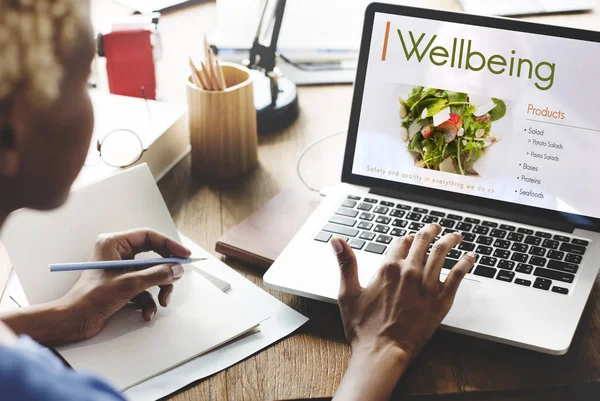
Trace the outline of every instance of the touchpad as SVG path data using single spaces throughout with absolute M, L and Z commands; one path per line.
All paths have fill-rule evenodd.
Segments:
M 461 283 L 458 290 L 452 307 L 450 311 L 443 321 L 442 324 L 455 326 L 469 319 L 471 306 L 481 285 L 479 281 L 468 278 L 464 278 Z M 445 277 L 443 275 L 440 280 L 445 281 Z

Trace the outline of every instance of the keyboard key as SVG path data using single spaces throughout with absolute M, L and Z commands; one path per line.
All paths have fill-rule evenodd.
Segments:
M 561 251 L 550 250 L 547 255 L 548 258 L 556 260 L 562 260 L 565 254 Z
M 390 229 L 390 227 L 385 225 L 377 224 L 373 230 L 373 231 L 379 233 L 387 234 Z
M 387 201 L 382 201 L 379 203 L 383 206 L 389 207 L 393 207 L 395 206 L 394 203 Z
M 406 230 L 403 229 L 393 228 L 391 232 L 390 231 L 390 235 L 394 236 L 401 237 L 405 235 L 406 235 Z
M 514 252 L 511 258 L 511 260 L 518 262 L 526 262 L 528 258 L 528 255 L 516 252 Z
M 473 274 L 485 277 L 492 278 L 493 278 L 496 273 L 497 269 L 490 267 L 478 265 L 475 269 Z
M 531 286 L 531 282 L 530 280 L 520 279 L 522 278 L 519 278 L 515 279 L 514 283 L 520 285 L 527 286 Z
M 561 271 L 574 274 L 577 273 L 579 266 L 575 264 L 557 261 L 555 260 L 550 260 L 547 267 L 552 269 Z
M 493 237 L 502 239 L 506 236 L 507 232 L 503 230 L 496 229 L 492 229 L 489 235 Z
M 568 289 L 566 288 L 555 286 L 552 287 L 552 292 L 558 293 L 561 294 L 568 294 Z
M 472 243 L 468 242 L 463 242 L 459 244 L 457 248 L 464 251 L 472 251 L 474 250 L 476 245 Z
M 511 271 L 503 270 L 499 270 L 498 275 L 497 273 L 496 279 L 499 280 L 508 282 L 512 282 L 513 279 L 515 275 L 515 273 Z
M 523 241 L 524 236 L 523 234 L 511 232 L 512 233 L 509 233 L 506 239 L 512 241 L 520 242 Z
M 564 236 L 560 235 L 554 235 L 553 239 L 556 240 L 564 242 L 568 242 L 570 241 L 569 237 Z
M 516 227 L 510 225 L 502 224 L 501 224 L 499 228 L 503 230 L 511 231 L 515 231 L 516 229 Z
M 483 256 L 479 261 L 480 264 L 483 265 L 494 267 L 496 264 L 498 260 L 495 257 Z
M 337 216 L 332 216 L 329 220 L 329 222 L 333 223 L 347 226 L 352 227 L 356 224 L 357 220 L 346 217 L 340 216 L 335 215 Z
M 452 269 L 456 263 L 459 261 L 455 259 L 448 259 L 448 258 L 444 260 L 444 263 L 442 267 L 445 269 Z
M 447 217 L 449 219 L 458 220 L 456 221 L 460 221 L 464 218 L 462 216 L 454 214 L 448 214 Z
M 589 242 L 585 240 L 577 239 L 573 238 L 571 242 L 576 245 L 580 245 L 585 247 L 589 245 Z
M 577 264 L 581 263 L 582 259 L 582 256 L 568 253 L 566 256 L 565 261 L 568 262 Z
M 423 208 L 416 207 L 412 209 L 414 210 L 412 211 L 423 214 L 427 214 L 429 212 L 428 210 Z
M 499 248 L 504 249 L 508 249 L 510 246 L 510 242 L 505 240 L 498 239 L 494 242 L 493 246 Z
M 538 246 L 541 242 L 541 237 L 527 236 L 524 241 L 526 244 Z
M 376 242 L 387 244 L 391 243 L 393 239 L 393 237 L 384 235 L 379 235 L 376 240 Z
M 473 224 L 477 225 L 480 224 L 480 220 L 478 219 L 468 217 L 464 219 L 464 222 Z
M 583 255 L 585 253 L 586 249 L 585 247 L 573 244 L 566 243 L 562 243 L 559 250 L 579 255 Z
M 359 212 L 355 210 L 342 207 L 339 207 L 335 213 L 335 214 L 344 216 L 351 217 L 353 218 L 357 216 Z
M 396 209 L 395 209 L 391 211 L 390 216 L 395 217 L 397 217 L 402 218 L 405 214 L 406 212 L 402 210 Z
M 375 238 L 376 234 L 372 232 L 364 231 L 359 235 L 360 240 L 361 239 L 363 239 L 371 241 L 372 240 Z
M 510 254 L 510 251 L 501 249 L 496 249 L 494 252 L 493 256 L 496 257 L 503 259 L 505 259 L 509 258 Z
M 332 236 L 332 234 L 325 232 L 321 231 L 316 235 L 314 239 L 317 241 L 324 242 L 328 242 Z
M 422 217 L 422 215 L 417 213 L 412 212 L 407 214 L 406 219 L 407 219 L 415 221 L 419 221 Z
M 525 274 L 531 274 L 531 273 L 533 270 L 533 266 L 528 264 L 520 263 L 517 265 L 516 272 L 517 272 Z
M 430 215 L 438 217 L 444 217 L 445 215 L 445 213 L 437 211 L 432 211 L 431 210 Z
M 511 270 L 514 268 L 515 262 L 507 260 L 500 260 L 497 266 L 498 267 L 502 269 Z
M 373 212 L 379 214 L 384 214 L 384 215 L 388 213 L 389 209 L 390 208 L 382 206 L 378 206 L 374 208 Z
M 364 221 L 363 221 L 359 223 L 357 227 L 358 229 L 369 230 L 373 227 L 373 223 L 368 222 Z
M 474 242 L 476 238 L 476 235 L 474 234 L 463 232 L 461 234 L 463 238 L 464 241 L 470 242 Z
M 375 215 L 368 213 L 363 213 L 358 217 L 363 220 L 372 221 L 375 217 Z
M 349 237 L 341 235 L 334 235 L 333 237 L 335 238 L 339 238 L 347 242 L 349 241 Z
M 534 232 L 533 230 L 524 228 L 518 228 L 516 232 L 528 235 L 532 235 Z
M 484 221 L 481 223 L 484 227 L 485 226 L 493 228 L 497 228 L 498 227 L 498 223 L 489 221 Z
M 491 255 L 493 250 L 493 248 L 487 246 L 481 245 L 480 245 L 476 248 L 475 252 L 476 254 L 485 255 Z
M 535 236 L 543 238 L 551 238 L 552 236 L 552 234 L 546 232 L 538 231 L 535 234 Z
M 546 249 L 540 247 L 532 246 L 529 251 L 529 254 L 537 256 L 544 256 L 546 252 Z
M 488 234 L 490 228 L 481 226 L 476 226 L 473 230 L 472 232 L 477 234 L 486 235 Z
M 396 207 L 398 209 L 406 210 L 410 210 L 411 208 L 410 206 L 402 204 L 397 204 Z
M 354 249 L 361 250 L 364 246 L 366 242 L 363 240 L 362 240 L 354 238 L 350 240 L 349 245 Z
M 493 238 L 482 235 L 481 235 L 477 238 L 476 242 L 477 244 L 490 245 L 493 243 Z
M 549 269 L 537 267 L 532 275 L 536 276 L 554 280 L 568 283 L 572 283 L 575 276 L 571 274 Z
M 455 249 L 451 249 L 448 254 L 447 257 L 454 259 L 458 259 L 461 257 L 462 253 L 459 251 Z
M 514 243 L 511 248 L 511 251 L 519 252 L 524 253 L 528 251 L 529 246 L 521 243 Z
M 544 290 L 548 290 L 550 287 L 552 283 L 551 280 L 549 280 L 541 278 L 537 278 L 534 283 L 532 287 Z
M 364 201 L 366 202 L 375 204 L 379 202 L 378 201 L 377 199 L 369 198 L 365 198 Z
M 365 251 L 378 254 L 383 254 L 387 246 L 371 242 L 367 244 L 367 245 L 364 249 Z
M 425 225 L 426 224 L 413 222 L 409 225 L 408 229 L 410 230 L 417 231 L 424 227 Z
M 456 229 L 460 231 L 469 231 L 472 229 L 473 225 L 468 223 L 463 222 L 459 222 L 456 226 Z
M 372 209 L 372 205 L 367 203 L 362 203 L 358 205 L 357 209 L 364 211 L 370 211 Z
M 443 230 L 441 234 L 442 236 L 448 234 L 452 234 L 458 232 L 457 230 L 447 228 Z
M 436 223 L 440 220 L 438 219 L 440 218 L 433 216 L 428 215 L 423 217 L 422 222 L 428 224 L 432 223 Z
M 387 224 L 389 224 L 391 220 L 391 218 L 386 216 L 378 216 L 376 220 L 376 223 Z
M 398 227 L 407 227 L 405 226 L 409 223 L 405 220 L 395 219 L 392 223 L 393 226 Z
M 356 206 L 357 202 L 353 200 L 345 199 L 341 206 L 348 208 L 354 208 Z
M 559 242 L 554 240 L 546 239 L 545 239 L 542 244 L 542 247 L 550 249 L 557 249 L 559 245 Z
M 540 257 L 536 256 L 531 256 L 528 263 L 537 266 L 545 266 L 545 265 L 548 259 Z
M 453 228 L 456 223 L 455 222 L 455 221 L 448 219 L 441 219 L 439 223 L 440 225 L 440 226 L 448 228 Z
M 323 231 L 326 231 L 331 233 L 338 234 L 351 237 L 355 237 L 359 232 L 359 230 L 352 228 L 342 226 L 335 224 L 325 224 L 324 228 L 323 226 Z
M 353 200 L 360 200 L 361 198 L 361 197 L 353 195 L 348 195 L 347 198 Z

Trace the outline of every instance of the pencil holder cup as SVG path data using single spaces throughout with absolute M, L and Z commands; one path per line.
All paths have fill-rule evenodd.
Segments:
M 193 170 L 200 175 L 210 178 L 228 178 L 238 176 L 255 168 L 258 164 L 258 145 L 256 111 L 254 101 L 252 78 L 248 69 L 232 63 L 222 63 L 222 69 L 227 88 L 222 91 L 209 91 L 196 87 L 189 75 L 186 85 L 192 160 Z

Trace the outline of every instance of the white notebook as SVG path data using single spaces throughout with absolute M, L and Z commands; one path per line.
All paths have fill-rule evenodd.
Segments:
M 203 262 L 187 268 L 185 275 L 177 282 L 168 308 L 160 307 L 151 322 L 144 322 L 139 311 L 132 306 L 125 308 L 112 318 L 105 329 L 94 338 L 57 349 L 76 370 L 91 371 L 101 375 L 118 388 L 123 390 L 215 348 L 253 330 L 269 316 L 247 304 L 232 299 L 197 272 Z M 45 213 L 26 210 L 19 211 L 9 217 L 2 233 L 2 239 L 30 304 L 34 304 L 54 300 L 64 295 L 78 278 L 79 272 L 49 273 L 48 263 L 84 261 L 88 259 L 98 234 L 141 227 L 150 227 L 176 240 L 180 240 L 177 231 L 151 173 L 145 164 L 73 192 L 65 205 L 60 209 Z

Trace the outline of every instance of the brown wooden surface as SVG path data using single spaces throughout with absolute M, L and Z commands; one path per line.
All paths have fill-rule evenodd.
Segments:
M 208 182 L 192 175 L 190 157 L 185 159 L 160 181 L 160 188 L 179 229 L 206 249 L 212 250 L 218 238 L 258 210 L 284 187 L 296 181 L 295 172 L 296 158 L 305 146 L 316 139 L 347 127 L 352 91 L 350 86 L 301 87 L 299 91 L 301 112 L 297 122 L 289 128 L 259 139 L 259 167 L 244 176 L 228 181 Z M 429 399 L 429 395 L 460 393 L 460 399 L 524 400 L 529 399 L 566 400 L 590 399 L 588 389 L 582 395 L 565 388 L 546 390 L 541 394 L 533 390 L 498 394 L 489 392 L 502 388 L 516 388 L 545 386 L 550 382 L 558 385 L 578 379 L 597 381 L 600 344 L 600 313 L 598 305 L 599 290 L 597 285 L 593 297 L 586 310 L 571 351 L 566 357 L 550 357 L 445 332 L 438 333 L 398 387 L 398 395 L 409 393 L 414 395 L 405 399 Z M 299 332 L 233 367 L 188 387 L 173 396 L 172 400 L 265 400 L 331 397 L 343 375 L 350 352 L 345 343 L 337 309 L 333 306 L 273 291 L 269 292 L 311 319 Z M 213 31 L 216 25 L 214 2 L 164 15 L 161 21 L 164 49 L 163 61 L 158 64 L 158 89 L 164 100 L 185 102 L 185 80 L 188 74 L 187 57 L 201 55 L 203 33 Z M 600 13 L 537 17 L 537 21 L 590 29 L 600 26 Z M 99 26 L 128 11 L 107 0 L 93 0 L 94 22 Z M 449 9 L 459 9 L 454 0 L 413 0 L 405 3 Z M 262 287 L 261 271 L 227 261 L 230 266 Z M 566 373 L 562 366 L 575 359 L 582 361 L 578 369 Z M 550 377 L 541 377 L 539 366 L 547 366 L 552 373 Z M 100 87 L 106 87 L 106 82 L 100 62 Z M 456 395 L 439 399 L 456 400 Z

